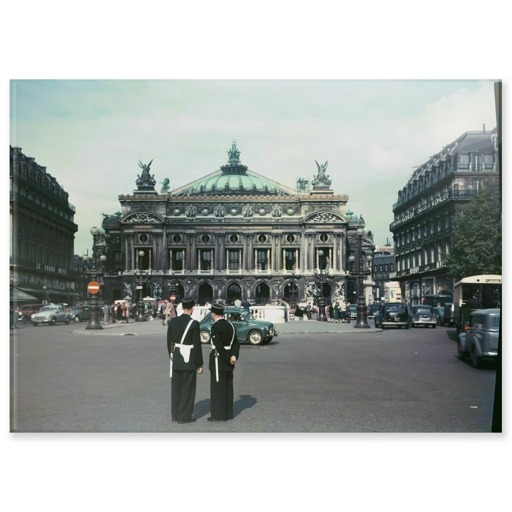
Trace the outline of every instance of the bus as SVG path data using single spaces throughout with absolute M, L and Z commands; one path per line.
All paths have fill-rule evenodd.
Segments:
M 469 321 L 470 312 L 480 309 L 497 308 L 501 307 L 502 285 L 502 275 L 484 274 L 482 275 L 469 276 L 462 279 L 455 284 L 453 289 L 454 317 L 457 333 L 462 332 Z
M 390 281 L 384 283 L 384 302 L 401 302 L 402 300 L 400 283 L 397 281 Z

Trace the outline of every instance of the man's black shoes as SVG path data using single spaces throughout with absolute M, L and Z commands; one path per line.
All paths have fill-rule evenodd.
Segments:
M 195 422 L 196 420 L 196 418 L 195 417 L 191 417 L 191 418 L 183 420 L 178 420 L 178 424 L 182 424 Z
M 223 420 L 216 419 L 212 417 L 208 417 L 207 420 L 207 421 L 214 422 L 225 421 Z

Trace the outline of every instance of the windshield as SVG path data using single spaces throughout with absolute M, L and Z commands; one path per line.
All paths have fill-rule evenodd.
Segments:
M 388 311 L 392 312 L 396 312 L 401 313 L 406 312 L 406 306 L 404 305 L 392 305 L 388 307 Z

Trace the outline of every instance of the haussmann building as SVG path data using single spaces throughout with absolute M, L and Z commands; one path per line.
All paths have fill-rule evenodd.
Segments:
M 420 304 L 424 296 L 430 294 L 451 294 L 455 278 L 448 273 L 445 262 L 452 248 L 452 228 L 456 212 L 473 199 L 477 192 L 484 186 L 500 187 L 500 170 L 498 150 L 497 130 L 487 131 L 484 126 L 483 131 L 468 131 L 449 144 L 414 171 L 408 182 L 398 193 L 398 200 L 393 206 L 394 220 L 390 226 L 395 245 L 396 273 L 390 277 L 400 282 L 404 299 L 411 304 Z

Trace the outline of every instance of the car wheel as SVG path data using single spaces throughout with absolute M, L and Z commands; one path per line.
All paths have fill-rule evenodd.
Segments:
M 433 328 L 435 329 L 436 328 L 436 324 L 433 324 L 432 327 Z
M 262 343 L 263 339 L 261 332 L 257 331 L 258 330 L 254 330 L 249 332 L 248 339 L 250 344 L 255 345 L 259 345 Z
M 471 355 L 472 357 L 472 364 L 474 368 L 479 369 L 482 367 L 482 359 L 476 352 L 475 348 L 473 347 Z
M 206 344 L 210 342 L 211 336 L 209 332 L 205 330 L 201 330 L 203 331 L 200 331 L 200 337 L 201 343 Z
M 457 354 L 460 360 L 463 361 L 465 357 L 465 353 L 462 351 L 460 341 L 457 341 Z
M 70 322 L 70 319 L 68 319 L 70 318 L 66 319 L 65 323 L 67 326 Z
M 56 323 L 56 319 L 54 318 L 52 318 L 49 323 L 50 325 L 54 326 Z
M 75 315 L 74 320 L 76 322 L 80 322 L 80 318 L 79 315 Z
M 37 326 L 39 324 L 36 322 L 32 322 L 33 327 L 34 326 Z

